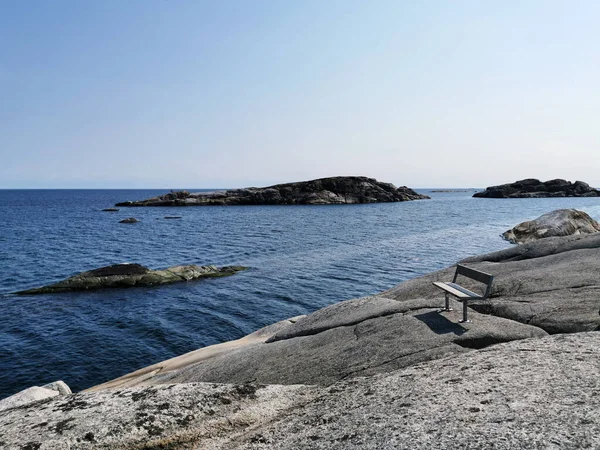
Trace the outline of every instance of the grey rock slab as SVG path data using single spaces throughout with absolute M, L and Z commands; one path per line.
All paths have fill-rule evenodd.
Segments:
M 281 386 L 181 384 L 151 387 L 142 387 L 75 394 L 65 397 L 57 397 L 30 405 L 15 407 L 0 414 L 0 448 L 49 450 L 54 449 L 176 449 L 219 448 L 218 442 L 224 437 L 230 439 L 234 436 L 274 419 L 293 406 L 303 405 L 314 397 L 314 388 L 303 386 Z
M 600 236 L 594 235 L 549 238 L 498 252 L 466 259 L 462 263 L 495 276 L 491 296 L 487 301 L 469 303 L 470 307 L 479 311 L 538 326 L 551 333 L 557 333 L 600 330 L 600 276 Z M 450 281 L 454 271 L 452 267 L 401 284 L 381 294 L 381 296 L 404 302 L 418 298 L 443 299 L 443 293 L 431 285 L 431 281 Z M 460 284 L 470 289 L 477 289 L 478 285 L 467 280 L 459 280 Z
M 302 336 L 313 335 L 332 328 L 354 325 L 368 319 L 399 313 L 407 312 L 411 309 L 411 305 L 382 297 L 372 296 L 340 302 L 321 309 L 309 315 L 305 316 L 292 325 L 275 334 L 266 342 L 272 342 Z M 424 304 L 420 303 L 417 307 L 422 308 Z
M 549 237 L 575 235 L 596 233 L 600 231 L 600 224 L 589 216 L 587 213 L 573 209 L 559 209 L 543 215 L 533 220 L 520 223 L 513 228 L 503 233 L 502 237 L 510 242 L 519 244 Z
M 458 324 L 461 314 L 457 311 L 441 312 L 431 300 L 420 299 L 411 302 L 410 307 L 400 305 L 401 312 L 368 318 L 354 324 L 355 313 L 350 315 L 353 319 L 350 324 L 342 323 L 335 327 L 327 314 L 317 312 L 330 327 L 315 334 L 295 336 L 294 332 L 286 333 L 298 324 L 303 331 L 302 322 L 308 321 L 314 330 L 323 329 L 316 320 L 309 321 L 309 316 L 282 330 L 286 338 L 271 342 L 248 345 L 166 374 L 159 374 L 152 379 L 152 383 L 199 382 L 245 383 L 249 382 L 287 384 L 330 384 L 341 379 L 389 371 L 453 353 L 457 354 L 500 342 L 546 335 L 544 331 L 535 327 L 504 319 L 472 312 L 472 323 Z M 357 305 L 367 309 L 369 298 L 360 300 L 336 306 L 341 310 L 348 310 Z M 372 301 L 380 307 L 387 302 Z
M 420 364 L 387 374 L 343 381 L 321 390 L 321 395 L 301 408 L 295 408 L 277 420 L 223 443 L 221 449 L 271 449 L 286 450 L 317 449 L 436 449 L 595 449 L 600 448 L 600 333 L 593 332 L 516 341 Z
M 304 316 L 293 317 L 262 328 L 250 334 L 239 339 L 209 346 L 148 366 L 118 378 L 90 388 L 85 391 L 96 391 L 109 388 L 121 388 L 137 386 L 153 385 L 156 384 L 155 380 L 167 377 L 169 372 L 177 372 L 184 368 L 215 357 L 215 356 L 231 352 L 238 349 L 261 342 L 263 342 L 279 331 L 291 325 Z
M 600 234 L 592 234 L 590 235 L 581 235 L 561 237 L 553 237 L 520 245 L 503 250 L 467 258 L 462 261 L 466 263 L 487 262 L 507 262 L 528 259 L 533 259 L 560 253 L 563 253 L 581 249 L 595 249 L 600 248 Z
M 68 385 L 62 381 L 56 381 L 40 387 L 38 386 L 33 386 L 4 399 L 0 400 L 0 411 L 37 402 L 38 401 L 57 396 L 63 396 L 71 394 L 72 392 Z
M 36 386 L 32 386 L 0 401 L 0 412 L 6 410 L 24 405 L 26 405 L 50 398 L 60 395 L 59 390 Z
M 64 381 L 60 380 L 42 386 L 43 388 L 52 390 L 56 391 L 61 395 L 67 395 L 72 394 L 72 392 L 70 388 Z
M 256 449 L 457 449 L 575 449 L 600 448 L 600 332 L 589 332 L 514 341 L 421 363 L 388 373 L 343 380 L 326 387 L 297 386 L 227 385 L 196 383 L 109 390 L 58 397 L 7 410 L 0 414 L 0 447 L 11 449 L 159 449 Z

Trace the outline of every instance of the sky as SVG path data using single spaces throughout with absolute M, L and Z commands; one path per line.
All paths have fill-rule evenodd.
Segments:
M 266 185 L 340 175 L 361 175 L 412 187 L 484 187 L 528 178 L 581 180 L 600 188 L 600 1 L 511 0 L 505 1 L 427 0 L 272 0 L 116 0 L 0 0 L 0 188 L 229 188 Z

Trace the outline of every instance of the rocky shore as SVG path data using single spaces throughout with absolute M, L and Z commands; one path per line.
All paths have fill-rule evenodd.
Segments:
M 456 311 L 442 312 L 443 294 L 430 283 L 452 279 L 453 267 L 405 282 L 379 295 L 337 303 L 314 313 L 273 324 L 237 341 L 207 347 L 140 370 L 81 393 L 62 395 L 6 409 L 0 417 L 0 447 L 12 448 L 209 449 L 267 449 L 494 448 L 600 448 L 600 310 L 600 234 L 551 237 L 465 260 L 463 264 L 495 275 L 491 299 L 470 305 L 470 323 L 459 323 L 461 304 L 452 302 Z M 478 287 L 461 280 L 462 285 L 474 290 Z
M 77 291 L 82 291 L 109 288 L 121 288 L 141 286 L 150 286 L 195 280 L 203 278 L 227 276 L 246 269 L 245 267 L 235 266 L 228 266 L 219 268 L 215 266 L 202 266 L 192 265 L 176 266 L 161 270 L 152 270 L 139 264 L 116 264 L 80 273 L 62 281 L 37 288 L 16 292 L 19 295 L 30 295 Z
M 586 183 L 581 181 L 577 181 L 573 183 L 562 179 L 556 179 L 543 182 L 536 179 L 525 179 L 513 183 L 495 186 L 487 187 L 484 191 L 475 193 L 472 197 L 487 198 L 532 198 L 555 197 L 596 197 L 600 196 L 600 191 L 591 187 Z
M 522 222 L 511 229 L 505 232 L 500 236 L 512 243 L 520 244 L 549 237 L 589 234 L 600 232 L 600 223 L 591 218 L 586 212 L 573 209 L 559 209 L 543 215 L 534 220 Z
M 215 206 L 238 205 L 310 205 L 333 204 L 352 204 L 386 202 L 397 202 L 424 199 L 430 199 L 427 195 L 419 194 L 406 186 L 398 188 L 390 183 L 383 183 L 371 178 L 346 176 L 348 177 L 332 177 L 300 182 L 281 184 L 260 188 L 255 187 L 222 191 L 193 193 L 186 191 L 173 192 L 147 200 L 122 202 L 114 205 L 124 207 L 149 206 Z

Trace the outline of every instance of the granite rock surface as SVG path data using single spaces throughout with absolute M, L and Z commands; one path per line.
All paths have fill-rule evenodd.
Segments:
M 416 299 L 406 303 L 380 297 L 368 297 L 335 304 L 283 326 L 265 341 L 256 341 L 242 347 L 237 347 L 172 371 L 162 371 L 150 376 L 146 373 L 138 377 L 126 375 L 127 386 L 196 382 L 282 384 L 316 384 L 327 385 L 343 379 L 387 372 L 451 354 L 460 354 L 497 343 L 547 335 L 540 328 L 497 317 L 472 312 L 471 323 L 457 324 L 461 317 L 460 304 L 455 304 L 457 311 L 439 312 L 444 299 L 439 296 L 432 300 Z M 119 379 L 109 384 L 119 384 Z
M 535 326 L 551 333 L 564 333 L 600 330 L 600 277 L 600 234 L 548 238 L 524 244 L 500 251 L 465 259 L 462 264 L 495 275 L 491 296 L 487 301 L 469 303 L 471 309 Z M 431 281 L 451 281 L 455 268 L 448 268 L 401 284 L 380 295 L 403 302 L 418 298 L 440 298 L 440 291 L 431 285 Z M 478 288 L 478 284 L 459 277 L 458 283 L 474 291 Z
M 574 209 L 559 209 L 543 215 L 534 220 L 522 222 L 511 229 L 503 233 L 502 237 L 512 243 L 520 244 L 548 237 L 565 236 L 596 233 L 600 231 L 600 223 L 591 218 L 587 213 Z
M 278 386 L 190 383 L 108 390 L 58 397 L 7 410 L 0 414 L 0 448 L 45 450 L 71 448 L 85 449 L 221 449 L 225 450 L 292 449 L 525 449 L 575 449 L 600 448 L 600 332 L 587 332 L 514 341 L 418 364 L 383 374 L 340 381 L 330 386 Z

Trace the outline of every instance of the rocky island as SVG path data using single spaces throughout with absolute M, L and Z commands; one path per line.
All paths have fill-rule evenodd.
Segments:
M 114 205 L 124 207 L 147 206 L 216 206 L 231 205 L 311 205 L 334 204 L 352 204 L 386 202 L 398 202 L 431 198 L 404 186 L 399 188 L 390 183 L 380 182 L 372 178 L 353 176 L 343 176 L 318 179 L 309 181 L 281 184 L 260 188 L 254 187 L 221 191 L 193 193 L 186 191 L 171 192 L 161 196 L 145 200 L 121 202 Z
M 82 291 L 106 288 L 119 288 L 139 286 L 149 286 L 167 284 L 185 281 L 190 281 L 202 278 L 228 276 L 247 268 L 236 266 L 227 266 L 219 268 L 211 265 L 207 266 L 188 265 L 176 266 L 161 270 L 152 270 L 139 264 L 129 264 L 125 263 L 108 266 L 80 273 L 59 282 L 41 287 L 17 292 L 14 294 L 29 295 L 76 291 Z
M 561 179 L 556 179 L 544 182 L 537 179 L 525 179 L 509 184 L 487 187 L 484 191 L 475 193 L 472 197 L 487 198 L 532 198 L 555 197 L 595 197 L 600 196 L 600 191 L 590 187 L 587 183 L 580 181 L 571 182 Z
M 471 323 L 459 323 L 461 304 L 452 300 L 455 311 L 441 311 L 444 299 L 432 282 L 452 279 L 454 266 L 400 284 L 381 294 L 334 304 L 308 315 L 288 319 L 266 327 L 236 341 L 207 347 L 145 368 L 80 393 L 59 395 L 54 391 L 45 399 L 19 402 L 13 396 L 0 402 L 0 446 L 24 449 L 98 448 L 117 449 L 369 449 L 392 448 L 460 449 L 600 448 L 600 322 L 598 293 L 600 289 L 600 234 L 551 237 L 468 259 L 460 262 L 495 276 L 491 297 L 487 301 L 469 303 Z

